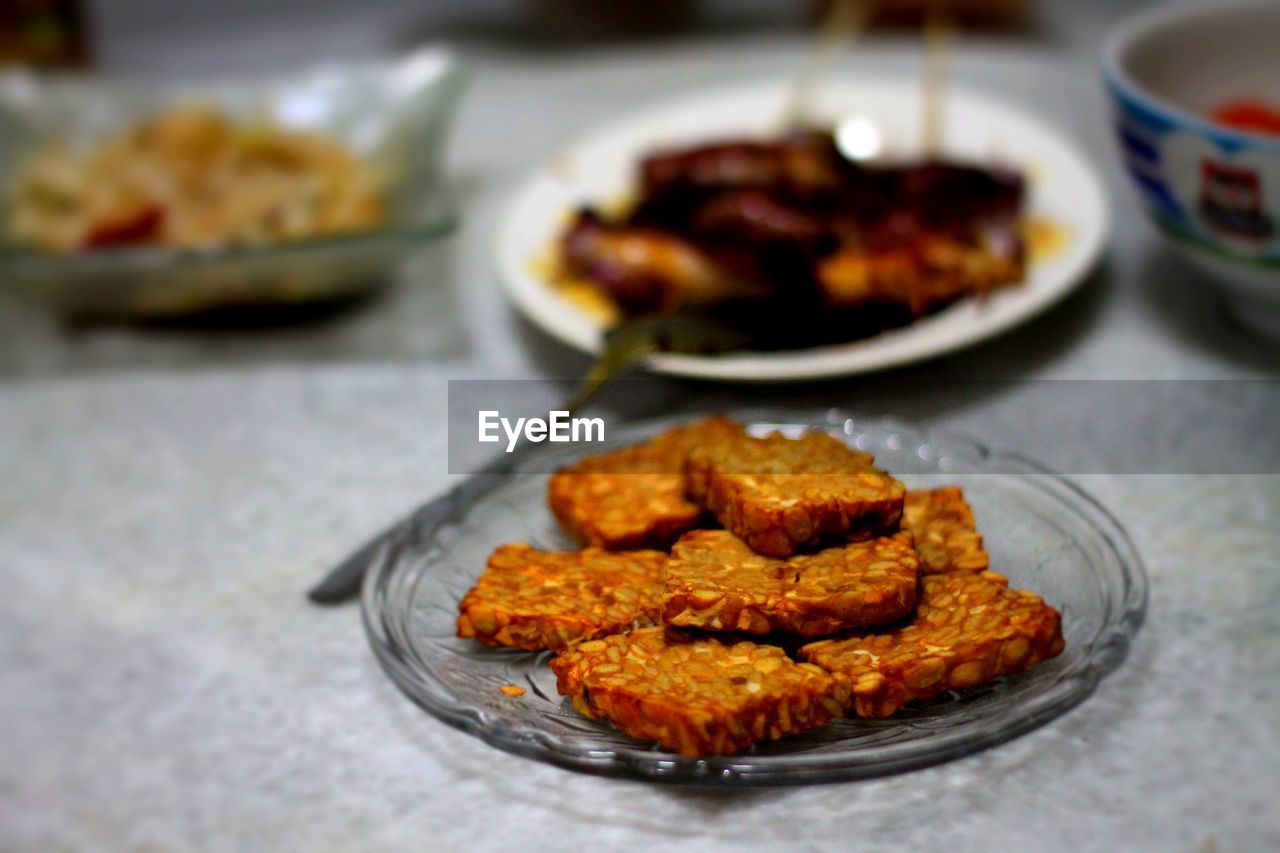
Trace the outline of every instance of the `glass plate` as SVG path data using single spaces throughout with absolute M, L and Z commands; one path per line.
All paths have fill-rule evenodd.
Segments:
M 371 230 L 283 243 L 190 250 L 149 247 L 121 247 L 65 254 L 46 252 L 10 242 L 0 233 L 0 292 L 8 291 L 69 315 L 142 319 L 175 317 L 228 307 L 300 304 L 350 298 L 383 283 L 409 251 L 451 233 L 457 220 L 454 201 L 443 178 L 440 160 L 450 120 L 460 93 L 460 72 L 450 50 L 427 46 L 395 60 L 329 64 L 293 74 L 257 79 L 174 83 L 167 80 L 111 80 L 97 77 L 46 75 L 17 70 L 0 76 L 0 195 L 6 196 L 23 160 L 55 139 L 86 147 L 142 118 L 177 104 L 206 103 L 239 120 L 269 119 L 284 127 L 320 133 L 340 141 L 389 176 L 387 221 Z
M 860 422 L 835 411 L 808 421 L 795 415 L 737 415 L 754 430 L 821 428 L 875 455 L 879 464 L 913 487 L 958 483 L 972 504 L 996 570 L 1008 576 L 1013 586 L 1034 590 L 1062 612 L 1066 649 L 1059 658 L 997 682 L 911 707 L 887 720 L 846 719 L 730 757 L 688 758 L 634 741 L 605 723 L 583 718 L 557 693 L 547 654 L 492 648 L 454 637 L 457 604 L 498 544 L 522 540 L 543 548 L 572 548 L 545 506 L 546 473 L 582 454 L 582 446 L 539 446 L 490 472 L 471 477 L 447 495 L 423 507 L 391 536 L 365 579 L 363 616 L 373 650 L 392 679 L 411 699 L 433 715 L 504 750 L 579 771 L 673 783 L 718 786 L 789 785 L 874 777 L 952 760 L 1008 740 L 1048 722 L 1088 698 L 1101 678 L 1119 666 L 1146 610 L 1147 584 L 1140 558 L 1119 522 L 1087 493 L 1028 459 L 987 449 L 971 441 L 930 437 L 885 421 Z M 677 422 L 665 419 L 616 430 L 604 447 L 632 443 Z M 506 683 L 526 687 L 524 697 L 507 697 L 498 689 Z

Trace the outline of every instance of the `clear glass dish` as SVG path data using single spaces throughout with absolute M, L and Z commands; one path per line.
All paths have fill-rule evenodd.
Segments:
M 337 64 L 274 79 L 178 84 L 11 72 L 0 76 L 0 196 L 7 205 L 9 186 L 22 160 L 51 140 L 88 145 L 166 107 L 193 102 L 213 106 L 236 118 L 269 118 L 280 125 L 314 131 L 339 139 L 389 177 L 389 219 L 377 230 L 289 243 L 195 251 L 158 248 L 109 248 L 66 254 L 46 252 L 0 238 L 0 287 L 71 315 L 141 318 L 172 317 L 231 306 L 296 304 L 352 297 L 381 283 L 410 248 L 448 234 L 456 224 L 455 208 L 441 177 L 440 162 L 444 140 L 460 90 L 460 76 L 450 52 L 429 47 L 392 62 Z
M 962 484 L 975 511 L 995 568 L 1015 586 L 1034 590 L 1062 612 L 1066 647 L 1062 656 L 1022 674 L 916 706 L 885 720 L 847 719 L 731 757 L 691 759 L 636 742 L 604 723 L 583 718 L 557 693 L 547 654 L 492 648 L 454 637 L 456 606 L 498 544 L 522 540 L 543 548 L 572 547 L 545 507 L 546 472 L 582 454 L 582 448 L 548 450 L 541 444 L 499 471 L 473 476 L 444 497 L 424 506 L 390 538 L 364 580 L 362 613 L 373 650 L 398 687 L 429 713 L 504 750 L 579 771 L 709 787 L 806 784 L 880 776 L 955 759 L 1014 738 L 1068 711 L 1091 695 L 1100 679 L 1120 665 L 1145 613 L 1147 582 L 1141 560 L 1119 522 L 1087 493 L 1028 459 L 987 449 L 973 442 L 930 437 L 886 422 L 864 423 L 833 412 L 810 420 L 782 413 L 738 415 L 755 429 L 821 427 L 876 455 L 878 463 L 914 487 L 952 483 Z M 668 420 L 636 425 L 610 435 L 609 446 L 633 442 L 675 422 Z M 498 689 L 508 683 L 527 688 L 523 697 L 507 697 Z

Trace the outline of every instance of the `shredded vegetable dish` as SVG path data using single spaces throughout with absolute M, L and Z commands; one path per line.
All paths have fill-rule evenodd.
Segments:
M 385 217 L 384 176 L 339 141 L 314 133 L 298 131 L 262 121 L 237 123 L 213 108 L 184 104 L 149 117 L 84 151 L 59 141 L 38 152 L 19 170 L 11 190 L 8 227 L 10 239 L 51 251 L 71 252 L 126 245 L 146 245 L 185 249 L 198 249 L 279 243 L 367 230 L 378 226 Z

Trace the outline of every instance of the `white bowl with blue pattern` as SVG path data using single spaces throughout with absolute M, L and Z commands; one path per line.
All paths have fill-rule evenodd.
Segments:
M 1216 107 L 1241 99 L 1259 99 L 1280 110 L 1280 1 L 1245 2 L 1207 2 L 1194 6 L 1162 6 L 1122 23 L 1106 41 L 1103 60 L 1117 138 L 1124 164 L 1152 220 L 1180 251 L 1220 287 L 1233 314 L 1246 325 L 1280 339 L 1280 136 L 1236 129 L 1217 123 L 1210 116 Z

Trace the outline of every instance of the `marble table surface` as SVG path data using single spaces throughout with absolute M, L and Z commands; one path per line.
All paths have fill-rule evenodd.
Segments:
M 1152 582 L 1149 616 L 1126 663 L 1082 706 L 1027 736 L 955 763 L 872 782 L 730 793 L 671 789 L 583 776 L 508 755 L 429 718 L 396 692 L 368 651 L 356 607 L 318 609 L 302 598 L 309 583 L 363 537 L 450 484 L 444 427 L 449 379 L 578 376 L 583 359 L 542 339 L 501 302 L 488 255 L 493 222 L 515 179 L 575 133 L 641 99 L 720 78 L 781 73 L 795 62 L 800 43 L 742 38 L 574 57 L 469 49 L 473 86 L 460 120 L 453 164 L 465 199 L 465 227 L 385 299 L 315 326 L 280 332 L 152 333 L 124 330 L 68 330 L 10 308 L 0 313 L 0 579 L 0 849 L 114 849 L 632 849 L 642 846 L 899 849 L 944 843 L 956 849 L 1245 850 L 1280 848 L 1280 474 L 1274 433 L 1276 351 L 1235 331 L 1200 284 L 1162 249 L 1122 192 L 1116 192 L 1115 244 L 1107 262 L 1079 293 L 1039 321 L 955 357 L 893 374 L 793 389 L 654 382 L 631 412 L 739 404 L 836 405 L 894 415 L 895 388 L 950 377 L 1131 381 L 1135 396 L 1175 387 L 1180 407 L 1124 440 L 1166 449 L 1138 471 L 1067 463 L 1075 478 L 1119 515 L 1144 556 Z M 957 58 L 957 75 L 1035 108 L 1080 140 L 1116 186 L 1095 72 L 1076 54 L 993 43 L 966 47 Z M 1026 412 L 1035 381 L 954 400 L 913 397 L 909 419 L 1049 456 L 1073 437 Z M 1221 429 L 1208 444 L 1246 444 L 1250 466 L 1181 466 L 1182 437 L 1196 429 Z M 1262 398 L 1242 425 L 1212 419 L 1216 387 L 1250 378 Z M 868 48 L 846 66 L 911 70 L 915 57 L 895 47 Z

